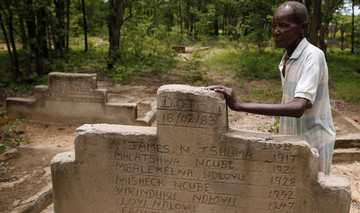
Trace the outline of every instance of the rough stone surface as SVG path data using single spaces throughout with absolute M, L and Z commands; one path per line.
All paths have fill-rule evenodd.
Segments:
M 316 195 L 320 195 L 315 197 L 316 208 L 316 212 L 331 212 L 335 213 L 338 212 L 343 212 L 345 213 L 349 212 L 349 204 L 351 200 L 351 194 L 350 185 L 348 179 L 340 177 L 334 176 L 329 176 L 322 174 L 324 173 L 319 173 L 318 181 L 313 188 Z
M 97 81 L 96 74 L 87 74 L 67 73 L 53 72 L 49 74 L 49 85 L 40 85 L 35 87 L 35 92 L 34 97 L 28 98 L 21 98 L 15 97 L 6 99 L 6 107 L 7 115 L 13 117 L 24 117 L 31 120 L 46 122 L 81 124 L 86 123 L 107 123 L 133 125 L 151 125 L 155 118 L 155 111 L 150 104 L 140 103 L 125 103 L 121 102 L 109 103 L 106 89 L 101 89 L 97 88 Z
M 28 199 L 24 201 L 18 201 L 20 202 L 18 207 L 14 208 L 10 213 L 34 213 L 41 212 L 41 211 L 52 203 L 53 194 L 52 187 L 51 185 L 48 185 L 33 196 Z
M 114 212 L 133 213 L 137 212 L 158 213 L 178 212 L 245 213 L 286 212 L 329 213 L 348 212 L 350 205 L 350 186 L 346 180 L 331 176 L 325 176 L 318 172 L 318 153 L 300 138 L 287 136 L 277 136 L 247 131 L 229 130 L 227 123 L 227 108 L 223 96 L 208 89 L 181 85 L 166 85 L 158 89 L 157 98 L 157 127 L 139 127 L 120 125 L 98 124 L 87 124 L 78 128 L 75 140 L 75 151 L 60 154 L 54 157 L 51 164 L 54 198 L 54 209 L 56 213 L 87 212 Z

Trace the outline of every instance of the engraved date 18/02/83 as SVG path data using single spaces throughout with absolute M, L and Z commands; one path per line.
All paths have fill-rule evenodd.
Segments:
M 162 124 L 171 125 L 192 126 L 197 127 L 205 127 L 214 126 L 216 123 L 216 118 L 215 114 L 211 113 L 193 113 L 173 112 L 162 112 L 160 118 L 160 120 Z

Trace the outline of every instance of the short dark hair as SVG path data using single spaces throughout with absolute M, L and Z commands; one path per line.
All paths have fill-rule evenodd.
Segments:
M 307 9 L 302 3 L 294 1 L 289 1 L 282 4 L 278 7 L 278 9 L 281 8 L 289 7 L 293 9 L 294 15 L 294 17 L 296 24 L 301 24 L 305 22 L 307 23 L 308 21 L 308 11 Z

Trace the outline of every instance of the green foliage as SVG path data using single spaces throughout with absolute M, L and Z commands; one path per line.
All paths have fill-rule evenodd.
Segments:
M 6 93 L 6 94 L 11 95 L 17 94 L 18 93 L 22 94 L 26 92 L 30 89 L 30 86 L 26 84 L 22 84 L 21 82 L 12 82 L 7 86 Z
M 204 77 L 205 74 L 206 76 L 206 71 L 202 69 L 201 68 L 201 62 L 199 59 L 193 58 L 191 59 L 186 61 L 186 62 L 182 68 L 185 72 L 186 73 L 185 77 L 185 81 L 189 82 L 193 82 L 202 81 Z
M 331 51 L 327 54 L 327 58 L 329 73 L 329 85 L 333 92 L 331 96 L 353 102 L 360 103 L 360 72 L 359 68 L 360 60 L 360 55 L 352 54 L 344 52 L 331 52 Z
M 9 57 L 6 51 L 0 51 L 0 64 L 3 66 L 0 66 L 0 101 L 10 95 L 21 93 L 25 93 L 32 89 L 36 85 L 45 83 L 47 76 L 40 76 L 35 72 L 28 73 L 25 69 L 22 70 L 21 75 L 18 79 L 13 79 L 10 72 L 11 66 L 9 62 Z M 25 51 L 21 49 L 18 51 L 20 58 L 20 62 L 24 64 L 26 63 L 24 56 L 25 56 Z
M 0 110 L 0 139 L 4 139 L 4 142 L 16 143 L 18 146 L 23 140 L 21 136 L 23 132 L 22 128 L 25 124 L 25 120 L 23 119 L 18 119 L 11 117 L 6 116 L 5 113 L 5 109 L 1 107 Z M 6 144 L 0 144 L 0 153 L 6 151 L 4 150 L 8 147 L 7 146 Z
M 3 144 L 0 144 L 0 153 L 1 155 L 4 151 L 5 153 L 5 150 L 9 147 Z
M 251 50 L 247 51 L 243 51 L 239 57 L 242 61 L 239 63 L 240 69 L 236 74 L 241 77 L 245 76 L 251 79 L 270 79 L 279 78 L 279 71 L 278 67 L 279 59 L 281 59 L 281 54 L 275 54 L 272 52 L 265 52 L 262 54 L 260 54 L 256 51 Z
M 13 119 L 6 117 L 5 116 L 4 120 L 6 124 L 5 126 L 5 130 L 7 134 L 10 134 L 15 132 L 19 130 L 24 124 L 24 119 Z M 15 121 L 12 121 L 13 120 Z
M 144 17 L 141 19 L 128 20 L 123 29 L 123 36 L 121 45 L 118 54 L 112 54 L 120 56 L 116 60 L 116 62 L 112 70 L 107 71 L 110 76 L 117 82 L 130 82 L 142 76 L 149 75 L 157 75 L 167 73 L 175 62 L 174 57 L 176 56 L 175 52 L 171 50 L 171 41 L 164 25 L 154 26 L 153 27 L 151 18 Z M 112 60 L 110 57 L 106 60 Z
M 0 117 L 4 117 L 6 113 L 4 105 L 1 101 L 0 103 Z
M 22 128 L 25 124 L 25 120 L 23 119 L 18 119 L 11 117 L 6 116 L 5 108 L 0 103 L 0 154 L 4 152 L 8 147 L 7 142 L 14 143 L 18 145 L 24 140 L 21 136 L 23 132 Z
M 351 41 L 352 21 L 352 17 L 348 15 L 336 14 L 330 23 L 329 32 L 330 33 L 326 34 L 326 39 L 339 41 L 338 42 L 341 44 L 337 45 L 331 45 L 329 46 L 334 46 L 340 48 L 341 46 L 342 38 L 343 40 L 344 49 L 352 48 L 351 47 Z M 355 16 L 354 19 L 354 38 L 355 52 L 360 46 L 360 16 Z M 341 30 L 345 31 L 344 32 L 343 35 L 343 39 L 341 36 Z
M 10 142 L 14 142 L 18 144 L 19 146 L 22 141 L 22 138 L 20 137 L 16 137 L 14 138 L 8 138 L 7 141 Z
M 279 117 L 274 117 L 273 121 L 264 125 L 262 125 L 256 128 L 257 132 L 258 131 L 268 132 L 279 133 L 280 120 Z
M 254 2 L 250 2 L 250 9 L 248 17 L 245 19 L 244 23 L 247 28 L 249 32 L 249 35 L 247 35 L 247 39 L 252 43 L 257 45 L 256 46 L 259 48 L 260 52 L 265 48 L 266 44 L 265 42 L 268 40 L 269 34 L 268 32 L 272 22 L 273 8 L 276 3 L 277 2 L 269 1 L 252 1 Z M 256 11 L 255 13 L 252 11 Z
M 136 67 L 126 66 L 118 64 L 116 64 L 112 70 L 110 76 L 112 76 L 114 81 L 119 83 L 130 82 L 137 79 L 139 75 L 136 74 L 137 70 Z
M 253 49 L 228 49 L 226 50 L 222 50 L 214 54 L 206 59 L 206 63 L 210 69 L 214 69 L 220 72 L 234 71 L 237 77 L 241 79 L 245 78 L 253 80 L 260 79 L 279 79 L 279 73 L 278 64 L 282 56 L 282 53 L 276 50 L 266 51 L 261 54 L 257 51 Z
M 54 59 L 46 64 L 48 70 L 51 71 L 64 72 L 85 73 L 98 73 L 98 79 L 101 79 L 107 73 L 103 72 L 106 70 L 106 60 L 108 53 L 108 42 L 99 37 L 88 37 L 88 51 L 84 53 L 83 39 L 75 37 L 70 39 L 70 43 L 71 47 L 68 54 L 66 54 L 64 58 L 60 59 Z
M 281 119 L 277 118 L 275 120 L 274 118 L 273 124 L 272 122 L 271 126 L 273 130 L 273 132 L 278 133 L 279 133 L 280 120 Z
M 197 18 L 194 20 L 198 20 L 199 21 L 195 21 L 194 26 L 197 30 L 201 30 L 204 32 L 211 32 L 212 26 L 212 25 L 217 17 L 216 16 L 216 9 L 214 4 L 208 4 L 204 9 L 204 11 L 201 11 L 194 9 L 193 12 Z

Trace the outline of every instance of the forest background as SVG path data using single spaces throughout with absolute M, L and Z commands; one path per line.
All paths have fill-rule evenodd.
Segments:
M 36 85 L 46 83 L 48 73 L 53 71 L 82 73 L 97 73 L 100 80 L 108 80 L 123 84 L 145 84 L 157 80 L 166 83 L 181 83 L 199 86 L 206 86 L 223 82 L 225 76 L 235 79 L 236 85 L 227 85 L 240 87 L 244 81 L 279 80 L 278 64 L 285 50 L 275 49 L 271 36 L 272 16 L 276 8 L 285 1 L 249 0 L 16 0 L 0 0 L 0 101 L 0 116 L 4 116 L 3 100 L 9 96 L 26 94 Z M 306 0 L 301 2 L 309 9 L 309 24 L 307 36 L 308 40 L 323 50 L 326 54 L 330 76 L 329 82 L 331 91 L 331 97 L 360 104 L 360 17 L 353 12 L 360 6 L 360 0 Z M 279 102 L 281 98 L 281 89 L 268 88 L 246 94 L 263 102 Z M 193 52 L 183 59 L 172 47 L 181 45 L 195 48 L 210 47 L 206 50 Z M 340 11 L 348 10 L 347 15 Z

